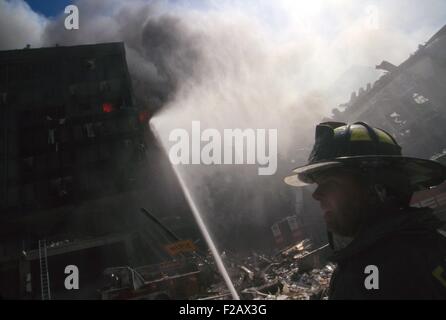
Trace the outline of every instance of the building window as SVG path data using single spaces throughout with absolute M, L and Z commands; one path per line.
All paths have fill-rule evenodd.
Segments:
M 89 138 L 94 138 L 95 136 L 94 128 L 93 127 L 93 123 L 86 123 L 85 125 L 84 123 L 85 136 Z
M 430 101 L 429 100 L 429 99 L 420 94 L 416 93 L 413 93 L 412 97 L 415 103 L 420 104 L 424 104 Z

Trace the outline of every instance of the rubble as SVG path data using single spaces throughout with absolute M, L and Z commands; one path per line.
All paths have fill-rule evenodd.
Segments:
M 242 261 L 238 261 L 226 253 L 226 259 L 231 260 L 231 274 L 238 277 L 234 277 L 234 283 L 242 299 L 265 300 L 318 300 L 327 299 L 327 292 L 332 274 L 336 266 L 326 261 L 325 257 L 328 249 L 327 245 L 311 250 L 311 244 L 307 239 L 281 251 L 272 257 L 267 257 L 263 255 L 254 254 Z M 217 284 L 212 287 L 206 300 L 231 298 L 223 284 Z

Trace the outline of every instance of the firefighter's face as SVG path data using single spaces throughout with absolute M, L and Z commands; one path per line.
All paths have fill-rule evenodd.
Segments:
M 341 236 L 352 237 L 356 234 L 361 224 L 363 218 L 364 212 L 363 208 L 365 201 L 366 192 L 362 186 L 355 177 L 353 173 L 340 171 L 336 172 L 331 171 L 320 175 L 315 178 L 317 184 L 317 188 L 313 194 L 313 198 L 320 202 L 320 205 L 324 215 L 328 230 Z

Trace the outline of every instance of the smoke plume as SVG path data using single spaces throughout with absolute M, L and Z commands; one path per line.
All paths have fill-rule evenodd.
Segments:
M 446 15 L 446 2 L 439 0 L 423 1 L 351 1 L 345 0 L 281 1 L 208 1 L 145 1 L 141 0 L 119 1 L 114 0 L 76 1 L 80 14 L 80 29 L 67 31 L 63 26 L 65 15 L 49 19 L 35 12 L 22 0 L 7 1 L 0 0 L 0 49 L 22 48 L 28 43 L 34 46 L 70 45 L 117 41 L 124 41 L 137 104 L 152 111 L 154 124 L 162 141 L 166 146 L 169 133 L 174 128 L 190 129 L 191 120 L 200 120 L 203 127 L 222 130 L 226 128 L 273 128 L 279 131 L 279 168 L 275 175 L 268 177 L 258 177 L 254 168 L 243 166 L 206 167 L 185 167 L 182 171 L 207 215 L 207 219 L 216 225 L 214 232 L 242 237 L 243 229 L 237 227 L 263 225 L 281 217 L 293 214 L 293 193 L 282 184 L 282 179 L 288 170 L 305 160 L 312 142 L 314 124 L 331 114 L 331 109 L 348 100 L 350 92 L 375 80 L 381 74 L 373 68 L 384 59 L 396 64 L 401 63 L 424 41 L 443 25 Z

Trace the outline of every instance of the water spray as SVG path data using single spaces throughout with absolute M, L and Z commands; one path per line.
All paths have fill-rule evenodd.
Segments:
M 216 264 L 219 271 L 224 281 L 234 300 L 240 300 L 239 296 L 234 286 L 224 265 L 220 255 L 208 230 L 202 218 L 199 210 L 189 190 L 185 184 L 183 179 L 180 173 L 175 166 L 171 166 L 178 180 L 183 193 L 196 221 L 201 232 L 211 252 Z M 166 150 L 164 144 L 161 138 L 159 137 L 158 132 L 154 124 L 152 119 L 150 122 L 150 127 L 155 137 L 160 143 L 165 152 Z

